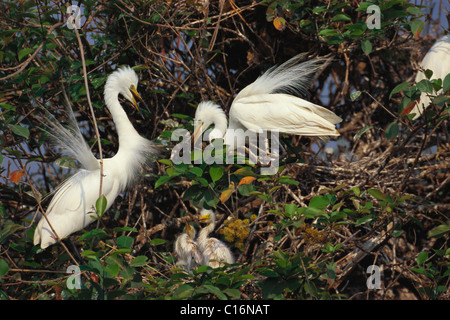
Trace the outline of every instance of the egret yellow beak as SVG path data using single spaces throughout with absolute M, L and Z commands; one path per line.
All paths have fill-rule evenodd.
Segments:
M 208 222 L 208 221 L 210 217 L 210 216 L 211 215 L 207 214 L 202 216 L 199 218 L 199 220 L 201 223 L 205 223 Z
M 191 231 L 192 227 L 189 225 L 190 224 L 186 222 L 185 224 L 185 228 L 187 231 Z
M 197 125 L 194 131 L 193 136 L 193 141 L 195 145 L 197 141 L 201 136 L 203 132 L 203 123 L 200 123 L 200 125 Z
M 131 85 L 130 89 L 129 89 L 132 94 L 133 104 L 136 109 L 136 110 L 140 111 L 139 110 L 136 99 L 141 100 L 139 101 L 144 102 L 142 98 L 137 91 L 137 90 L 134 85 Z

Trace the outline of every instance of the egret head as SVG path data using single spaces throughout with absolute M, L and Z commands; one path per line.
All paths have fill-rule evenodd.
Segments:
M 215 215 L 213 211 L 205 209 L 202 209 L 200 213 L 201 215 L 199 219 L 200 222 L 203 223 L 211 223 L 215 221 Z
M 196 232 L 194 228 L 188 223 L 186 223 L 184 228 L 184 232 L 187 234 L 189 238 L 194 239 L 196 234 Z
M 205 102 L 201 102 L 198 106 L 195 115 L 194 125 L 195 127 L 193 138 L 194 144 L 199 139 L 204 131 L 208 129 L 210 125 L 214 125 L 214 129 L 210 132 L 208 138 L 210 142 L 218 138 L 223 138 L 225 134 L 227 127 L 227 119 L 224 111 L 217 105 L 210 101 Z
M 136 99 L 143 101 L 137 90 L 138 81 L 138 77 L 135 71 L 129 66 L 125 66 L 118 69 L 109 76 L 105 85 L 105 99 L 115 94 L 119 94 L 121 95 L 133 104 L 134 107 L 138 110 L 137 102 Z

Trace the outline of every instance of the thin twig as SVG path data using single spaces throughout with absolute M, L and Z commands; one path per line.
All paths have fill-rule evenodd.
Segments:
M 86 65 L 84 57 L 84 51 L 80 36 L 78 31 L 76 27 L 73 30 L 75 31 L 80 49 L 81 61 L 82 59 L 83 76 L 86 90 L 86 94 L 88 103 L 93 121 L 94 128 L 98 145 L 99 151 L 100 174 L 100 178 L 99 197 L 103 195 L 102 191 L 103 175 L 103 157 L 100 136 L 97 124 L 93 107 L 91 101 L 90 97 L 88 80 L 87 76 Z

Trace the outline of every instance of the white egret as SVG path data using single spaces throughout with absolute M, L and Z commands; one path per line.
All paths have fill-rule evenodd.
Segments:
M 450 71 L 450 35 L 446 35 L 436 41 L 424 57 L 420 65 L 422 69 L 426 71 L 428 69 L 434 72 L 433 73 L 430 80 L 441 78 L 443 80 Z M 419 100 L 410 112 L 410 114 L 415 114 L 413 118 L 414 120 L 420 117 L 421 115 L 431 102 L 430 98 L 426 93 L 422 92 Z M 426 78 L 424 71 L 419 71 L 416 76 L 415 81 L 417 83 Z M 442 90 L 436 93 L 437 94 L 442 93 Z
M 186 222 L 183 232 L 176 240 L 174 246 L 174 250 L 178 258 L 177 264 L 185 267 L 186 272 L 192 269 L 191 268 L 202 265 L 203 261 L 203 256 L 195 239 L 196 233 L 195 229 Z
M 95 203 L 99 197 L 100 185 L 100 161 L 96 159 L 82 135 L 69 104 L 68 111 L 70 119 L 69 129 L 56 122 L 48 121 L 47 125 L 51 130 L 50 134 L 61 149 L 80 162 L 81 168 L 72 176 L 57 188 L 44 216 L 40 220 L 36 228 L 34 236 L 34 245 L 40 244 L 42 250 L 57 242 L 56 232 L 59 239 L 65 238 L 71 234 L 82 229 L 94 221 L 95 211 Z M 131 102 L 137 110 L 138 108 L 135 98 L 142 100 L 136 90 L 138 83 L 138 76 L 131 67 L 122 67 L 109 76 L 105 85 L 104 94 L 106 105 L 111 114 L 116 127 L 119 140 L 119 148 L 114 157 L 103 159 L 102 193 L 107 199 L 106 210 L 112 205 L 116 197 L 128 187 L 138 175 L 144 163 L 149 157 L 157 155 L 157 147 L 150 141 L 140 136 L 129 120 L 119 101 L 119 94 Z
M 224 265 L 222 263 L 234 263 L 234 259 L 232 254 L 229 248 L 223 242 L 218 239 L 212 237 L 208 237 L 210 233 L 214 230 L 215 224 L 215 216 L 214 212 L 210 210 L 202 209 L 201 213 L 200 222 L 203 223 L 208 223 L 199 233 L 197 240 L 197 242 L 202 253 L 204 258 L 204 264 L 216 268 Z
M 322 137 L 339 135 L 335 125 L 343 120 L 331 111 L 321 106 L 312 103 L 289 93 L 302 93 L 310 82 L 312 76 L 318 70 L 324 59 L 315 59 L 301 63 L 297 63 L 304 55 L 298 55 L 279 66 L 271 68 L 240 92 L 233 101 L 230 108 L 228 130 L 225 113 L 221 108 L 212 102 L 201 102 L 198 106 L 195 116 L 195 127 L 193 138 L 195 142 L 210 125 L 215 125 L 209 136 L 209 140 L 223 137 L 225 145 L 236 146 L 235 140 L 241 134 L 248 130 L 257 132 L 261 130 L 271 131 L 276 130 L 282 133 L 297 135 Z
M 338 155 L 337 157 L 339 162 L 351 162 L 355 160 L 356 160 L 356 156 L 351 152 L 350 147 L 350 143 L 347 139 L 343 138 L 339 138 L 336 142 L 337 143 L 338 151 Z

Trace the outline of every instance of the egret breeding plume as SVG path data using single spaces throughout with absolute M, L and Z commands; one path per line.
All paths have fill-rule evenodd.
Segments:
M 430 80 L 441 78 L 443 82 L 446 75 L 450 73 L 450 35 L 446 35 L 437 40 L 424 57 L 420 65 L 422 69 L 426 71 L 428 69 L 432 71 L 433 73 Z M 414 115 L 413 119 L 419 118 L 424 111 L 430 104 L 431 100 L 427 93 L 422 92 L 419 100 L 411 111 L 410 113 Z M 417 83 L 426 78 L 424 71 L 419 71 L 416 76 L 415 81 Z M 443 93 L 441 91 L 436 94 Z
M 138 109 L 136 99 L 142 100 L 136 89 L 138 84 L 138 76 L 131 67 L 122 67 L 111 74 L 106 81 L 104 92 L 105 103 L 112 116 L 117 132 L 119 140 L 119 147 L 117 153 L 111 158 L 103 158 L 103 176 L 100 180 L 101 165 L 100 160 L 96 159 L 82 135 L 73 113 L 68 104 L 67 109 L 70 119 L 69 128 L 64 127 L 58 122 L 48 120 L 46 124 L 56 145 L 79 162 L 81 167 L 77 172 L 57 188 L 49 205 L 46 212 L 39 221 L 34 234 L 34 245 L 39 244 L 44 249 L 58 240 L 55 234 L 62 239 L 82 229 L 94 221 L 96 216 L 95 205 L 100 195 L 100 184 L 102 180 L 102 187 L 101 191 L 107 201 L 106 210 L 112 205 L 116 197 L 128 187 L 138 175 L 144 163 L 151 157 L 155 156 L 158 152 L 157 146 L 150 141 L 140 136 L 129 120 L 119 101 L 119 94 L 131 102 L 136 109 Z
M 176 240 L 174 246 L 175 253 L 177 254 L 178 258 L 177 264 L 183 266 L 187 272 L 192 268 L 202 265 L 203 261 L 203 256 L 195 239 L 196 233 L 195 229 L 190 225 L 186 222 L 183 232 Z
M 223 263 L 234 263 L 234 259 L 230 250 L 223 242 L 216 238 L 208 237 L 210 233 L 214 230 L 215 226 L 215 216 L 214 212 L 210 210 L 202 209 L 201 213 L 200 222 L 208 224 L 203 228 L 202 228 L 197 239 L 197 242 L 204 258 L 204 265 L 208 265 L 214 268 L 218 267 L 223 266 Z
M 323 65 L 324 59 L 313 59 L 299 64 L 299 60 L 305 55 L 301 54 L 296 56 L 279 66 L 271 68 L 249 85 L 240 91 L 232 103 L 229 113 L 229 122 L 228 127 L 225 113 L 220 107 L 212 102 L 201 102 L 198 106 L 195 116 L 195 128 L 193 138 L 195 143 L 203 133 L 210 125 L 214 125 L 214 129 L 210 133 L 208 137 L 210 141 L 217 138 L 224 138 L 224 144 L 234 146 L 237 136 L 248 130 L 257 131 L 261 130 L 272 131 L 276 130 L 282 133 L 296 135 L 326 137 L 339 135 L 335 125 L 343 120 L 331 111 L 321 106 L 311 103 L 292 94 L 304 93 L 310 82 L 313 74 Z

